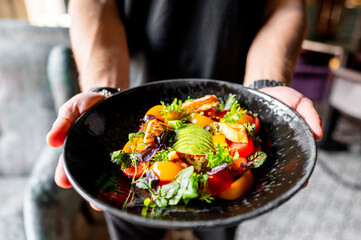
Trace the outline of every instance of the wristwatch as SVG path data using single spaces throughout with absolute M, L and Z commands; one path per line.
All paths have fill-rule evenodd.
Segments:
M 260 89 L 266 87 L 285 86 L 284 85 L 284 83 L 277 81 L 273 80 L 269 80 L 266 79 L 262 80 L 258 80 L 253 82 L 249 87 L 250 88 L 256 89 Z
M 98 93 L 106 97 L 110 97 L 112 95 L 116 93 L 121 92 L 121 89 L 119 88 L 103 87 L 95 87 L 97 88 L 93 88 L 89 90 L 89 92 L 93 92 Z

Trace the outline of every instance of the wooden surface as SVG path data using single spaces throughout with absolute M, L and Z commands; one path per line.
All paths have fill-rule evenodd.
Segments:
M 29 18 L 28 17 L 25 5 L 24 0 L 1 0 L 0 3 L 0 18 L 10 18 L 23 19 L 27 20 Z

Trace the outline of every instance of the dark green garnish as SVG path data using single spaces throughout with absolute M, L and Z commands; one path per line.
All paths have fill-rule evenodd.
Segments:
M 119 150 L 111 153 L 111 161 L 116 164 L 119 165 L 121 165 L 121 169 L 125 169 L 130 167 L 133 166 L 137 166 L 138 164 L 138 159 L 137 157 L 138 153 L 125 153 L 121 150 Z
M 217 144 L 216 147 L 216 152 L 210 151 L 207 153 L 206 158 L 208 161 L 208 167 L 212 168 L 225 163 L 229 164 L 233 162 L 234 162 L 234 160 L 239 158 L 239 155 L 237 151 L 236 152 L 233 158 L 229 152 L 229 147 L 228 149 L 227 144 L 221 144 L 223 145 Z
M 186 110 L 182 109 L 182 104 L 183 104 L 182 100 L 178 100 L 176 97 L 171 104 L 167 106 L 163 101 L 160 102 L 164 109 L 159 112 L 162 113 L 165 119 L 171 120 L 171 114 L 177 113 L 180 115 L 186 115 Z
M 251 168 L 257 168 L 261 166 L 265 161 L 267 157 L 267 154 L 265 152 L 261 151 L 258 151 L 256 152 L 248 157 L 247 156 L 248 163 L 251 163 Z

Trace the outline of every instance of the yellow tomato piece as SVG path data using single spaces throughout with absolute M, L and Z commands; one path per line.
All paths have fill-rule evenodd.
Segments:
M 189 121 L 193 123 L 194 124 L 201 126 L 201 127 L 205 127 L 205 126 L 209 125 L 214 122 L 213 120 L 205 116 L 201 115 L 197 113 L 192 113 L 190 116 L 190 117 Z
M 156 105 L 154 106 L 147 111 L 145 115 L 152 115 L 159 119 L 162 119 L 163 118 L 163 114 L 159 112 L 165 108 L 161 105 Z
M 164 183 L 168 183 L 172 181 L 183 168 L 183 167 L 177 164 L 170 161 L 164 161 L 162 162 L 155 162 L 150 168 L 155 174 L 159 179 L 160 181 Z
M 219 198 L 227 200 L 234 200 L 239 198 L 245 195 L 252 188 L 254 181 L 253 175 L 251 171 L 252 170 L 248 170 L 243 176 L 231 184 L 231 186 L 218 194 L 217 195 Z
M 140 138 L 139 137 L 135 137 L 133 140 L 133 142 L 129 141 L 125 144 L 122 150 L 123 150 L 123 152 L 127 153 L 132 152 L 132 145 L 136 145 L 135 146 L 137 145 Z
M 212 140 L 215 147 L 217 144 L 223 145 L 222 144 L 226 143 L 226 139 L 224 135 L 218 134 L 217 135 L 213 135 L 212 138 Z
M 136 148 L 134 152 L 139 152 L 143 150 L 146 146 L 145 141 L 144 143 L 144 138 L 139 138 L 138 142 L 137 140 Z
M 253 117 L 245 113 L 244 113 L 242 117 L 240 117 L 240 118 L 237 122 L 238 124 L 242 124 L 247 123 L 252 124 L 254 122 Z

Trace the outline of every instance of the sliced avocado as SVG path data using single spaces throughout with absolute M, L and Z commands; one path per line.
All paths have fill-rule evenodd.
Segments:
M 195 154 L 206 154 L 210 150 L 214 150 L 212 139 L 212 134 L 204 129 L 203 127 L 190 123 L 189 124 L 185 124 L 182 128 L 178 129 L 178 134 L 175 143 L 171 146 L 174 150 L 182 153 Z

